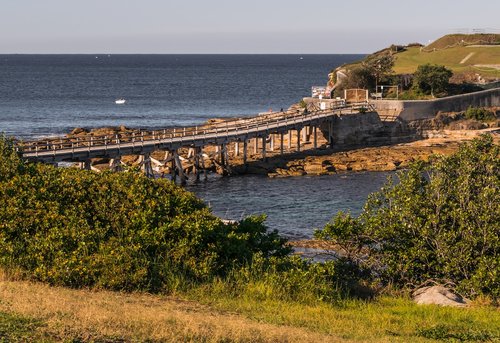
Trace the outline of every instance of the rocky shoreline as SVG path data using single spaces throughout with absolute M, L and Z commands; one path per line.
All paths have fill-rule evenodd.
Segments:
M 376 139 L 357 142 L 351 136 L 369 136 L 369 133 L 359 133 L 355 130 L 341 142 L 334 144 L 333 149 L 327 146 L 328 142 L 319 129 L 317 140 L 318 148 L 314 149 L 310 136 L 301 142 L 300 153 L 293 145 L 297 141 L 296 132 L 292 132 L 289 137 L 285 136 L 285 144 L 291 138 L 292 150 L 282 156 L 278 150 L 267 151 L 266 158 L 262 159 L 262 154 L 248 151 L 248 163 L 244 166 L 242 157 L 234 153 L 234 146 L 228 145 L 228 159 L 230 170 L 227 174 L 232 175 L 257 174 L 272 177 L 284 177 L 322 175 L 350 172 L 373 171 L 393 171 L 406 168 L 411 162 L 419 160 L 427 161 L 434 154 L 448 155 L 457 150 L 460 143 L 474 138 L 483 133 L 491 133 L 498 142 L 500 130 L 500 120 L 496 119 L 489 123 L 465 119 L 463 113 L 440 113 L 434 118 L 421 121 L 410 122 L 400 130 L 405 136 L 401 136 L 388 130 L 382 131 L 385 135 L 378 134 Z M 141 131 L 122 126 L 118 127 L 88 129 L 76 128 L 66 136 L 70 138 L 81 138 L 95 136 L 104 136 L 115 137 L 129 133 L 141 134 Z M 132 155 L 122 157 L 122 162 L 131 167 L 140 163 L 139 156 Z M 105 159 L 94 159 L 92 164 L 99 170 L 109 169 L 109 161 Z M 206 170 L 214 172 L 220 172 L 217 168 L 217 161 L 213 159 L 206 159 Z M 215 119 L 203 124 L 208 126 L 213 125 L 224 124 L 224 120 Z M 157 151 L 151 155 L 159 161 L 164 158 L 165 152 Z M 204 152 L 211 156 L 215 154 L 215 146 L 206 146 Z M 188 148 L 179 151 L 185 157 L 189 156 Z M 189 173 L 190 162 L 186 159 L 185 167 Z M 168 173 L 168 166 L 164 167 L 159 173 Z M 492 108 L 497 119 L 498 108 Z M 349 145 L 349 141 L 356 143 Z

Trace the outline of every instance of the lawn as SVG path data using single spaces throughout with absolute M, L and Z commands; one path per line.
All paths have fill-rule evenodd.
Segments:
M 477 305 L 466 309 L 446 308 L 434 306 L 419 306 L 404 298 L 384 296 L 372 301 L 347 300 L 332 304 L 324 302 L 301 304 L 296 302 L 261 300 L 255 297 L 234 297 L 216 289 L 202 288 L 173 297 L 140 293 L 126 293 L 103 291 L 77 290 L 22 281 L 0 281 L 0 342 L 23 341 L 88 341 L 127 342 L 131 341 L 174 342 L 178 341 L 213 342 L 335 342 L 343 341 L 356 342 L 432 342 L 436 340 L 455 341 L 496 341 L 500 339 L 500 313 L 497 308 Z
M 457 47 L 431 52 L 422 52 L 419 47 L 411 47 L 407 50 L 396 55 L 396 62 L 394 68 L 396 74 L 414 73 L 419 65 L 428 63 L 435 64 L 444 65 L 456 73 L 465 72 L 474 72 L 481 75 L 500 78 L 500 70 L 490 67 L 484 67 L 484 65 L 500 65 L 500 45 L 487 47 Z M 463 60 L 470 55 L 470 56 L 463 64 L 459 63 Z

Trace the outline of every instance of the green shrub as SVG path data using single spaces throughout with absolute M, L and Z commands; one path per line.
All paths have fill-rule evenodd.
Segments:
M 250 217 L 237 224 L 226 224 L 211 214 L 203 202 L 190 193 L 167 180 L 151 180 L 138 173 L 97 173 L 68 168 L 56 168 L 42 164 L 25 166 L 14 152 L 10 141 L 0 140 L 1 153 L 0 166 L 0 267 L 19 270 L 27 277 L 57 285 L 76 287 L 101 287 L 116 290 L 168 291 L 191 282 L 203 282 L 217 276 L 223 276 L 233 268 L 249 264 L 257 252 L 266 258 L 287 256 L 290 250 L 276 232 L 268 232 L 264 224 L 265 217 Z
M 304 304 L 311 304 L 322 301 L 334 302 L 343 298 L 346 294 L 346 290 L 337 274 L 337 263 L 333 261 L 318 263 L 305 260 L 297 256 L 289 256 L 281 258 L 274 257 L 266 258 L 261 254 L 256 254 L 251 264 L 241 268 L 235 268 L 226 277 L 219 278 L 198 288 L 193 288 L 191 292 L 199 293 L 203 299 L 208 294 L 215 298 L 223 298 L 228 297 L 243 298 L 260 301 L 289 301 Z
M 341 212 L 323 229 L 314 233 L 317 238 L 327 240 L 339 245 L 347 258 L 362 270 L 371 269 L 372 276 L 387 284 L 403 287 L 416 286 L 430 279 L 455 284 L 460 292 L 469 296 L 483 294 L 500 297 L 500 147 L 492 142 L 491 136 L 484 136 L 461 146 L 458 152 L 448 157 L 435 157 L 430 164 L 418 163 L 412 165 L 408 170 L 397 174 L 398 182 L 389 181 L 380 191 L 370 196 L 360 216 L 355 218 Z
M 452 71 L 441 65 L 425 64 L 423 65 L 419 65 L 416 71 L 412 82 L 413 88 L 420 92 L 424 94 L 429 94 L 433 96 L 435 93 L 439 93 L 446 92 L 449 86 L 449 80 L 453 74 Z
M 493 112 L 486 110 L 488 109 L 475 107 L 470 106 L 466 111 L 464 116 L 468 119 L 472 119 L 480 121 L 486 121 L 495 119 L 495 116 Z

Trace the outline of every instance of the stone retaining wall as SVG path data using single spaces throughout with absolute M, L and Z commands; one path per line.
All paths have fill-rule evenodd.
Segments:
M 397 116 L 407 122 L 415 120 L 429 119 L 435 116 L 439 111 L 446 112 L 457 112 L 466 110 L 469 106 L 476 107 L 485 107 L 500 106 L 500 88 L 497 88 L 488 90 L 466 94 L 431 100 L 375 100 L 371 101 L 379 115 L 384 116 L 390 115 Z

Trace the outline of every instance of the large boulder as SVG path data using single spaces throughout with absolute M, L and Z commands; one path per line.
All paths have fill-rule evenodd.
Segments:
M 442 306 L 446 306 L 461 307 L 467 306 L 470 301 L 454 293 L 447 288 L 441 285 L 432 286 L 424 287 L 417 289 L 413 294 L 413 300 L 418 304 L 434 304 Z

